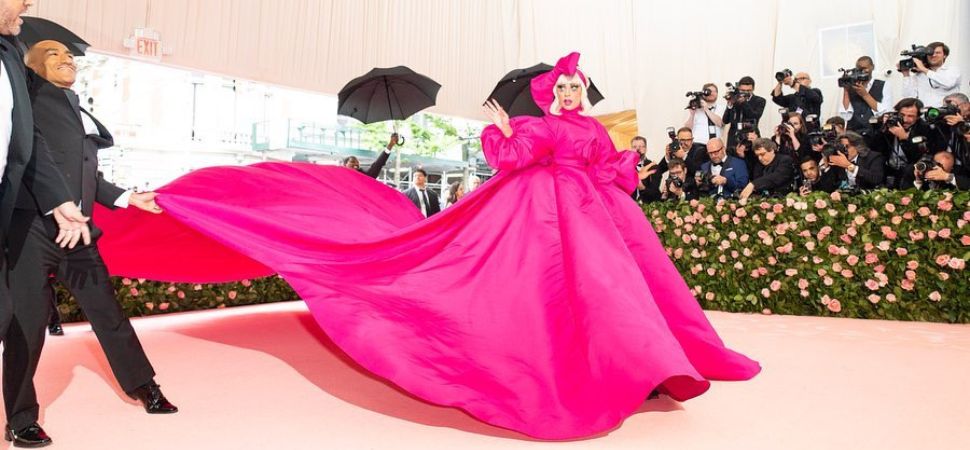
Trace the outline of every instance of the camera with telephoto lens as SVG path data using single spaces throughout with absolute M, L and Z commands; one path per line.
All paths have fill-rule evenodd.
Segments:
M 928 123 L 934 124 L 945 123 L 945 116 L 957 115 L 961 115 L 958 107 L 951 105 L 945 105 L 940 107 L 927 107 L 922 110 L 924 120 Z
M 671 186 L 675 187 L 679 189 L 683 189 L 685 182 L 686 181 L 678 177 L 672 176 L 667 177 L 667 183 L 668 187 L 667 189 L 669 192 Z
M 686 97 L 693 97 L 689 102 L 687 107 L 684 109 L 693 110 L 700 109 L 702 104 L 702 98 L 710 95 L 711 93 L 710 89 L 704 89 L 701 91 L 690 91 L 685 94 Z
M 825 124 L 821 130 L 810 132 L 808 135 L 810 145 L 823 145 L 827 143 L 834 143 L 838 138 L 838 132 L 834 126 L 830 124 Z
M 752 98 L 752 93 L 742 91 L 734 84 L 729 82 L 725 83 L 726 91 L 724 98 L 729 101 L 734 101 L 743 99 L 746 100 Z
M 914 60 L 918 59 L 923 62 L 924 66 L 929 66 L 929 57 L 933 52 L 931 49 L 925 46 L 918 46 L 914 44 L 911 46 L 911 50 L 905 50 L 899 53 L 902 56 L 906 56 L 907 58 L 899 61 L 899 72 L 910 70 L 910 71 L 916 68 L 916 64 Z
M 840 88 L 850 87 L 854 84 L 858 83 L 864 85 L 868 83 L 872 78 L 869 72 L 861 69 L 855 68 L 846 69 L 840 68 L 839 71 L 842 72 L 842 76 L 837 81 Z
M 711 190 L 712 186 L 712 180 L 713 174 L 709 171 L 697 170 L 695 173 L 695 182 L 697 186 L 700 191 L 705 192 Z
M 825 143 L 821 151 L 822 155 L 827 158 L 837 153 L 847 157 L 847 150 L 845 146 L 839 140 L 833 140 Z
M 778 82 L 782 82 L 785 78 L 791 77 L 793 73 L 791 70 L 786 68 L 787 69 L 781 70 L 783 71 L 776 72 L 775 77 Z
M 921 180 L 925 180 L 925 174 L 929 171 L 940 167 L 933 158 L 933 156 L 929 152 L 926 145 L 926 139 L 922 136 L 916 136 L 911 139 L 912 143 L 917 145 L 922 156 L 920 158 L 914 165 L 916 173 L 916 177 Z
M 970 134 L 970 122 L 964 121 L 957 124 L 955 129 L 957 134 L 962 135 Z
M 666 130 L 667 134 L 671 141 L 667 148 L 668 156 L 669 158 L 669 154 L 675 152 L 680 146 L 679 142 L 677 138 L 676 131 L 674 127 L 667 127 Z
M 742 144 L 750 149 L 751 142 L 748 138 L 749 134 L 755 131 L 755 123 L 751 121 L 744 121 L 740 123 L 738 128 L 735 133 L 735 138 L 738 144 Z

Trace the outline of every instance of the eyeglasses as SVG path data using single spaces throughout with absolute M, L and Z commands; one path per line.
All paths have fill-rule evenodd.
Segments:
M 723 146 L 722 148 L 714 149 L 709 149 L 708 152 L 709 155 L 715 155 L 724 151 L 724 150 Z
M 682 139 L 678 138 L 677 140 L 680 142 L 685 143 L 689 143 L 693 142 L 693 139 L 691 138 Z
M 805 76 L 801 76 L 803 77 L 796 77 L 793 79 L 798 80 L 809 80 L 809 77 Z

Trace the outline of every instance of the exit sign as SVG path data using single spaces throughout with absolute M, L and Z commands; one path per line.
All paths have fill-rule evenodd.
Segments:
M 161 60 L 163 55 L 167 55 L 171 53 L 170 49 L 162 44 L 159 33 L 153 29 L 147 28 L 136 28 L 132 36 L 124 40 L 124 47 L 129 49 L 130 56 L 157 62 Z

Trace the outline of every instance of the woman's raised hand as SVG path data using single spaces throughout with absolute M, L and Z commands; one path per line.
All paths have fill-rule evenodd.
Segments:
M 483 111 L 487 118 L 497 126 L 503 133 L 507 137 L 511 137 L 512 133 L 512 129 L 510 125 L 510 118 L 499 103 L 495 99 L 491 99 L 483 105 Z

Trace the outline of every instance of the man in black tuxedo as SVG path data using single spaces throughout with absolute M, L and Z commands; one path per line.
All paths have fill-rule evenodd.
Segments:
M 809 195 L 812 192 L 824 192 L 831 193 L 839 189 L 841 182 L 844 177 L 844 171 L 840 169 L 826 166 L 824 171 L 819 167 L 819 163 L 812 156 L 806 155 L 800 161 L 801 177 L 799 181 L 799 194 L 803 196 Z
M 413 186 L 404 192 L 404 193 L 415 205 L 422 213 L 425 217 L 429 217 L 441 211 L 437 196 L 432 192 L 427 189 L 427 172 L 423 169 L 415 169 L 413 172 Z
M 13 242 L 10 249 L 10 288 L 14 296 L 36 306 L 21 316 L 22 334 L 15 339 L 23 339 L 28 350 L 26 356 L 4 352 L 4 366 L 10 365 L 17 358 L 27 360 L 26 371 L 4 373 L 7 392 L 16 395 L 4 395 L 8 410 L 37 415 L 37 406 L 33 378 L 43 345 L 51 301 L 48 279 L 52 274 L 73 294 L 92 325 L 118 382 L 129 395 L 141 401 L 148 413 L 172 413 L 178 410 L 164 398 L 153 378 L 155 374 L 130 323 L 117 303 L 107 270 L 96 245 L 85 245 L 68 252 L 51 244 L 53 225 L 30 191 L 20 191 L 9 232 Z M 82 211 L 91 212 L 96 202 L 110 208 L 134 206 L 152 213 L 162 213 L 154 199 L 156 193 L 133 193 L 120 188 L 103 179 L 98 170 L 97 150 L 114 145 L 110 133 L 92 116 L 80 107 L 76 94 L 70 88 L 76 78 L 73 56 L 63 44 L 53 41 L 42 41 L 32 46 L 27 54 L 28 86 L 36 126 L 42 135 L 74 198 L 80 198 Z M 92 225 L 95 236 L 100 232 Z
M 755 82 L 751 76 L 745 76 L 740 79 L 735 93 L 727 98 L 728 105 L 723 116 L 724 123 L 729 124 L 727 147 L 731 149 L 736 147 L 738 140 L 738 131 L 745 128 L 748 123 L 753 129 L 758 134 L 758 124 L 763 114 L 766 104 L 766 99 L 754 94 Z
M 740 192 L 739 199 L 745 201 L 755 192 L 770 196 L 783 196 L 790 192 L 795 176 L 793 159 L 787 155 L 778 152 L 777 144 L 770 139 L 760 138 L 754 141 L 752 145 L 753 151 L 760 163 L 756 168 L 751 182 Z
M 644 178 L 640 179 L 637 187 L 630 196 L 639 204 L 654 202 L 659 201 L 661 198 L 660 186 L 662 174 L 654 172 Z M 635 151 L 639 154 L 639 161 L 637 167 L 639 173 L 645 169 L 649 171 L 657 165 L 651 161 L 646 157 L 647 149 L 647 139 L 641 136 L 636 136 L 631 141 L 631 149 Z
M 869 190 L 883 187 L 885 183 L 886 159 L 882 154 L 869 150 L 863 137 L 857 133 L 848 131 L 840 137 L 841 144 L 845 149 L 845 153 L 837 152 L 827 158 L 827 165 L 844 170 L 846 183 L 846 188 L 850 190 L 863 189 Z
M 666 148 L 666 157 L 657 165 L 657 173 L 662 174 L 668 171 L 668 160 L 679 159 L 685 162 L 686 166 L 686 170 L 688 178 L 693 178 L 696 172 L 700 170 L 703 164 L 710 161 L 705 144 L 694 143 L 692 128 L 688 127 L 682 127 L 676 131 L 676 143 L 672 142 Z
M 360 170 L 360 163 L 357 157 L 353 156 L 348 156 L 342 160 L 342 166 L 356 170 L 372 178 L 377 178 L 388 159 L 394 146 L 399 145 L 399 137 L 398 133 L 393 133 L 391 136 L 389 141 L 385 148 L 370 166 L 367 171 Z
M 4 250 L 0 262 L 0 332 L 5 354 L 26 355 L 27 349 L 22 339 L 15 339 L 25 331 L 21 318 L 45 307 L 13 296 L 7 283 L 11 278 L 8 245 L 17 241 L 8 234 L 10 223 L 18 196 L 23 191 L 31 192 L 36 202 L 36 207 L 49 212 L 56 231 L 55 244 L 72 248 L 80 239 L 86 244 L 90 243 L 90 233 L 85 218 L 74 203 L 64 179 L 55 166 L 44 142 L 34 126 L 20 45 L 15 36 L 20 33 L 21 16 L 32 4 L 32 0 L 0 0 L 0 175 L 0 246 Z M 39 447 L 49 445 L 52 441 L 36 421 L 37 404 L 25 411 L 6 409 L 7 423 L 3 437 L 18 447 Z M 25 372 L 27 363 L 23 358 L 15 358 L 4 364 L 4 398 L 17 400 L 19 387 L 8 383 L 8 374 Z

